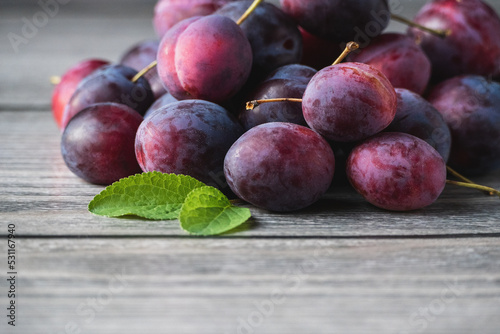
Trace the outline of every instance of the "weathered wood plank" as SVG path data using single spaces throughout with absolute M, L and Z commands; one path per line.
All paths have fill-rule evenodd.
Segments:
M 25 333 L 60 333 L 73 324 L 86 333 L 305 333 L 497 333 L 500 326 L 498 311 L 500 307 L 500 243 L 498 238 L 383 240 L 268 240 L 240 239 L 236 240 L 136 238 L 76 239 L 35 239 L 19 240 L 18 288 L 19 304 L 18 331 Z
M 88 236 L 108 235 L 177 236 L 185 235 L 176 221 L 155 222 L 132 219 L 112 219 L 91 215 L 86 208 L 88 203 L 103 187 L 88 184 L 74 176 L 66 167 L 60 155 L 60 134 L 48 112 L 0 112 L 0 220 L 2 224 L 15 223 L 19 228 L 18 233 L 27 236 L 45 235 Z M 270 213 L 250 206 L 254 217 L 250 223 L 251 228 L 238 234 L 244 236 L 364 236 L 419 235 L 482 234 L 500 233 L 500 199 L 486 196 L 477 191 L 449 186 L 439 200 L 433 205 L 425 209 L 408 213 L 394 213 L 378 209 L 365 202 L 358 194 L 346 187 L 332 190 L 325 198 L 309 209 L 290 214 Z M 477 181 L 500 188 L 500 173 L 494 173 Z M 6 234 L 3 228 L 0 235 Z

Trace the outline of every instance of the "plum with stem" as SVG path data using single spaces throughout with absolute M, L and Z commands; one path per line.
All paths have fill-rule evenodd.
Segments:
M 500 83 L 488 80 L 484 77 L 472 75 L 465 75 L 449 79 L 436 86 L 429 94 L 428 99 L 443 116 L 451 131 L 452 143 L 448 164 L 453 168 L 466 175 L 481 175 L 496 170 L 500 168 Z
M 500 18 L 491 7 L 481 0 L 433 0 L 428 3 L 419 11 L 414 19 L 416 22 L 431 28 L 449 31 L 448 37 L 442 39 L 416 28 L 410 28 L 407 33 L 417 40 L 432 62 L 432 74 L 434 81 L 439 81 L 459 75 L 466 74 L 473 74 L 487 76 L 500 74 Z

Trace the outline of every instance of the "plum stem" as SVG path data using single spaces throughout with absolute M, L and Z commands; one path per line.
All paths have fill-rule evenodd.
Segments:
M 493 188 L 480 185 L 473 183 L 454 181 L 450 180 L 446 180 L 446 183 L 449 184 L 463 187 L 475 189 L 483 191 L 487 193 L 492 196 L 495 195 L 500 197 L 500 191 Z
M 246 202 L 238 198 L 235 199 L 230 199 L 229 202 L 234 205 L 235 204 L 243 204 Z
M 469 183 L 474 184 L 476 183 L 472 181 L 459 173 L 450 167 L 448 166 L 446 166 L 448 172 L 462 181 L 466 183 Z
M 336 65 L 343 61 L 347 56 L 347 55 L 353 51 L 357 50 L 359 48 L 359 44 L 355 42 L 351 41 L 346 46 L 344 50 L 341 54 L 335 61 L 331 66 Z
M 407 25 L 430 33 L 441 38 L 445 38 L 451 34 L 451 30 L 447 29 L 448 30 L 440 30 L 429 28 L 412 21 L 405 18 L 399 15 L 391 13 L 391 19 L 402 23 Z
M 153 68 L 157 66 L 157 60 L 154 60 L 148 65 L 136 74 L 131 80 L 134 84 L 135 83 L 143 76 Z
M 238 19 L 236 23 L 239 25 L 241 25 L 251 14 L 263 1 L 264 0 L 254 0 L 254 1 L 241 17 Z
M 60 83 L 61 81 L 61 77 L 59 76 L 54 76 L 56 75 L 52 76 L 51 76 L 49 80 L 52 85 L 56 85 Z
M 478 184 L 467 178 L 448 166 L 446 166 L 448 172 L 460 180 L 464 183 L 466 183 L 474 185 L 478 185 Z M 491 191 L 489 190 L 482 190 L 488 195 L 493 195 Z
M 265 103 L 278 102 L 302 102 L 302 98 L 273 98 L 273 99 L 253 100 L 246 103 L 246 110 L 253 110 L 253 109 L 261 104 Z

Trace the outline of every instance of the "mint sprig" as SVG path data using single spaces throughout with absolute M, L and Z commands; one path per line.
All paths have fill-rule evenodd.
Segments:
M 250 210 L 247 208 L 233 206 L 226 196 L 217 189 L 213 187 L 207 186 L 195 189 L 189 193 L 182 207 L 179 217 L 180 222 L 183 229 L 193 234 L 202 235 L 208 235 L 221 234 L 237 227 L 246 221 L 251 217 Z
M 156 172 L 148 172 L 124 178 L 107 187 L 100 193 L 95 196 L 88 206 L 88 210 L 97 215 L 112 217 L 131 215 L 154 220 L 164 220 L 179 219 L 183 229 L 190 233 L 198 235 L 214 235 L 226 232 L 242 224 L 250 217 L 249 209 L 233 206 L 225 195 L 215 188 L 207 186 L 203 183 L 189 176 Z
M 107 187 L 90 202 L 88 207 L 89 211 L 95 214 L 110 217 L 116 217 L 128 215 L 133 215 L 154 220 L 160 220 L 177 219 L 181 208 L 187 195 L 194 189 L 205 186 L 203 183 L 189 176 L 172 174 L 165 174 L 158 172 L 146 172 L 148 173 L 137 174 L 120 180 Z

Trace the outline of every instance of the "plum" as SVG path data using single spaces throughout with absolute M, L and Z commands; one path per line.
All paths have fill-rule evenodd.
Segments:
M 369 138 L 353 149 L 348 158 L 346 170 L 350 183 L 367 201 L 376 206 L 385 209 L 395 211 L 406 211 L 419 209 L 434 203 L 443 191 L 446 184 L 446 165 L 440 154 L 426 142 L 412 135 L 401 133 L 392 133 L 386 132 Z
M 224 165 L 224 172 L 229 185 L 235 194 L 240 198 L 258 207 L 273 211 L 290 211 L 302 209 L 316 202 L 328 189 L 332 181 L 335 168 L 335 160 L 333 152 L 326 140 L 312 130 L 300 125 L 282 122 L 260 124 L 249 130 L 232 145 L 225 158 Z
M 146 40 L 136 44 L 126 51 L 121 57 L 119 63 L 125 66 L 132 68 L 137 71 L 141 71 L 156 60 L 159 44 L 159 40 Z M 165 89 L 162 82 L 159 77 L 157 69 L 155 68 L 148 71 L 144 76 L 148 80 L 156 100 L 167 92 Z
M 130 80 L 138 73 L 134 69 L 121 65 L 109 65 L 100 68 L 84 79 L 78 86 L 65 109 L 62 122 L 64 128 L 71 118 L 83 109 L 93 104 L 107 102 L 117 103 L 126 105 L 137 111 L 139 114 L 144 115 L 146 111 L 154 101 L 154 95 L 147 80 L 143 77 L 139 78 L 135 83 Z
M 154 10 L 153 25 L 158 36 L 161 37 L 173 26 L 177 23 L 185 19 L 196 16 L 203 16 L 212 14 L 226 3 L 236 0 L 159 0 L 155 6 Z
M 416 28 L 410 28 L 407 33 L 417 40 L 431 61 L 433 80 L 437 82 L 462 74 L 473 74 L 487 76 L 500 74 L 500 18 L 491 7 L 481 0 L 433 0 L 426 4 L 417 14 L 413 21 L 430 28 L 440 30 L 447 30 L 451 33 L 444 39 L 440 38 Z
M 221 103 L 231 98 L 241 89 L 248 79 L 252 66 L 252 51 L 249 41 L 241 29 L 232 19 L 219 15 L 209 15 L 204 17 L 193 17 L 180 22 L 170 29 L 163 37 L 158 52 L 158 72 L 167 90 L 176 98 L 180 100 L 191 99 L 201 99 L 217 103 Z
M 99 103 L 85 108 L 71 119 L 64 130 L 61 142 L 61 150 L 64 161 L 70 170 L 76 175 L 90 183 L 104 185 L 108 185 L 122 178 L 141 172 L 141 169 L 136 159 L 134 146 L 136 132 L 143 119 L 136 111 L 122 104 L 108 103 Z
M 327 67 L 317 72 L 310 81 L 304 93 L 302 103 L 304 118 L 310 127 L 328 139 L 340 142 L 348 142 L 361 140 L 380 132 L 390 124 L 395 116 L 397 105 L 397 99 L 394 87 L 384 75 L 374 67 L 360 63 L 343 63 Z
M 303 51 L 301 62 L 299 63 L 313 68 L 319 70 L 332 64 L 337 57 L 341 54 L 342 48 L 337 44 L 329 40 L 318 37 L 306 31 L 306 30 L 299 26 L 299 30 L 302 36 Z
M 254 82 L 266 76 L 272 71 L 282 66 L 297 63 L 302 59 L 302 36 L 295 22 L 279 8 L 270 3 L 262 2 L 240 26 L 247 37 L 250 43 L 253 53 L 253 61 L 251 77 Z M 237 22 L 238 20 L 245 12 L 249 8 L 253 1 L 237 1 L 228 3 L 214 13 L 216 14 L 226 16 Z
M 298 22 L 300 26 L 312 34 L 319 37 L 330 41 L 336 44 L 345 43 L 353 40 L 361 44 L 360 37 L 366 39 L 378 36 L 387 26 L 390 20 L 390 12 L 389 5 L 387 0 L 281 0 L 282 9 Z
M 159 171 L 165 173 L 170 173 L 190 175 L 200 181 L 218 188 L 224 191 L 227 187 L 223 173 L 223 162 L 226 153 L 233 143 L 243 134 L 243 130 L 235 118 L 226 110 L 217 104 L 201 100 L 184 100 L 168 104 L 154 112 L 142 123 L 137 132 L 135 147 L 137 159 L 143 171 Z
M 451 147 L 451 134 L 448 126 L 440 112 L 429 102 L 419 95 L 411 91 L 401 88 L 396 88 L 396 92 L 398 99 L 396 115 L 394 119 L 391 123 L 384 131 L 391 132 L 401 132 L 413 135 L 425 141 L 438 151 L 446 162 L 448 159 Z
M 167 92 L 155 101 L 146 112 L 144 116 L 144 118 L 145 118 L 149 117 L 152 113 L 159 109 L 160 109 L 168 104 L 173 102 L 177 102 L 178 100 L 174 98 L 171 94 Z
M 410 37 L 406 35 L 397 33 L 387 33 L 379 36 L 372 40 L 368 46 L 364 48 L 358 53 L 351 53 L 348 61 L 366 63 L 380 70 L 389 80 L 395 88 L 406 88 L 419 94 L 423 94 L 429 82 L 431 74 L 431 65 L 430 61 L 419 45 Z
M 302 97 L 309 81 L 316 74 L 316 70 L 307 66 L 296 64 L 282 66 L 273 72 L 255 88 L 253 92 L 247 96 L 247 100 L 256 100 L 286 97 L 297 98 Z M 293 123 L 306 126 L 302 111 L 302 104 L 294 102 L 277 102 L 275 103 L 267 103 L 257 106 L 251 110 L 244 110 L 240 112 L 239 119 L 244 128 L 247 130 L 257 125 L 269 122 L 284 122 Z
M 500 83 L 488 80 L 484 77 L 473 75 L 464 75 L 449 79 L 436 86 L 429 94 L 428 99 L 443 116 L 451 131 L 452 143 L 450 155 L 448 163 L 452 168 L 466 175 L 482 175 L 500 168 Z
M 73 66 L 65 72 L 60 81 L 54 88 L 52 96 L 52 110 L 54 119 L 59 127 L 63 128 L 62 121 L 64 110 L 81 81 L 96 70 L 106 65 L 110 65 L 108 61 L 99 59 L 89 59 L 80 62 Z

